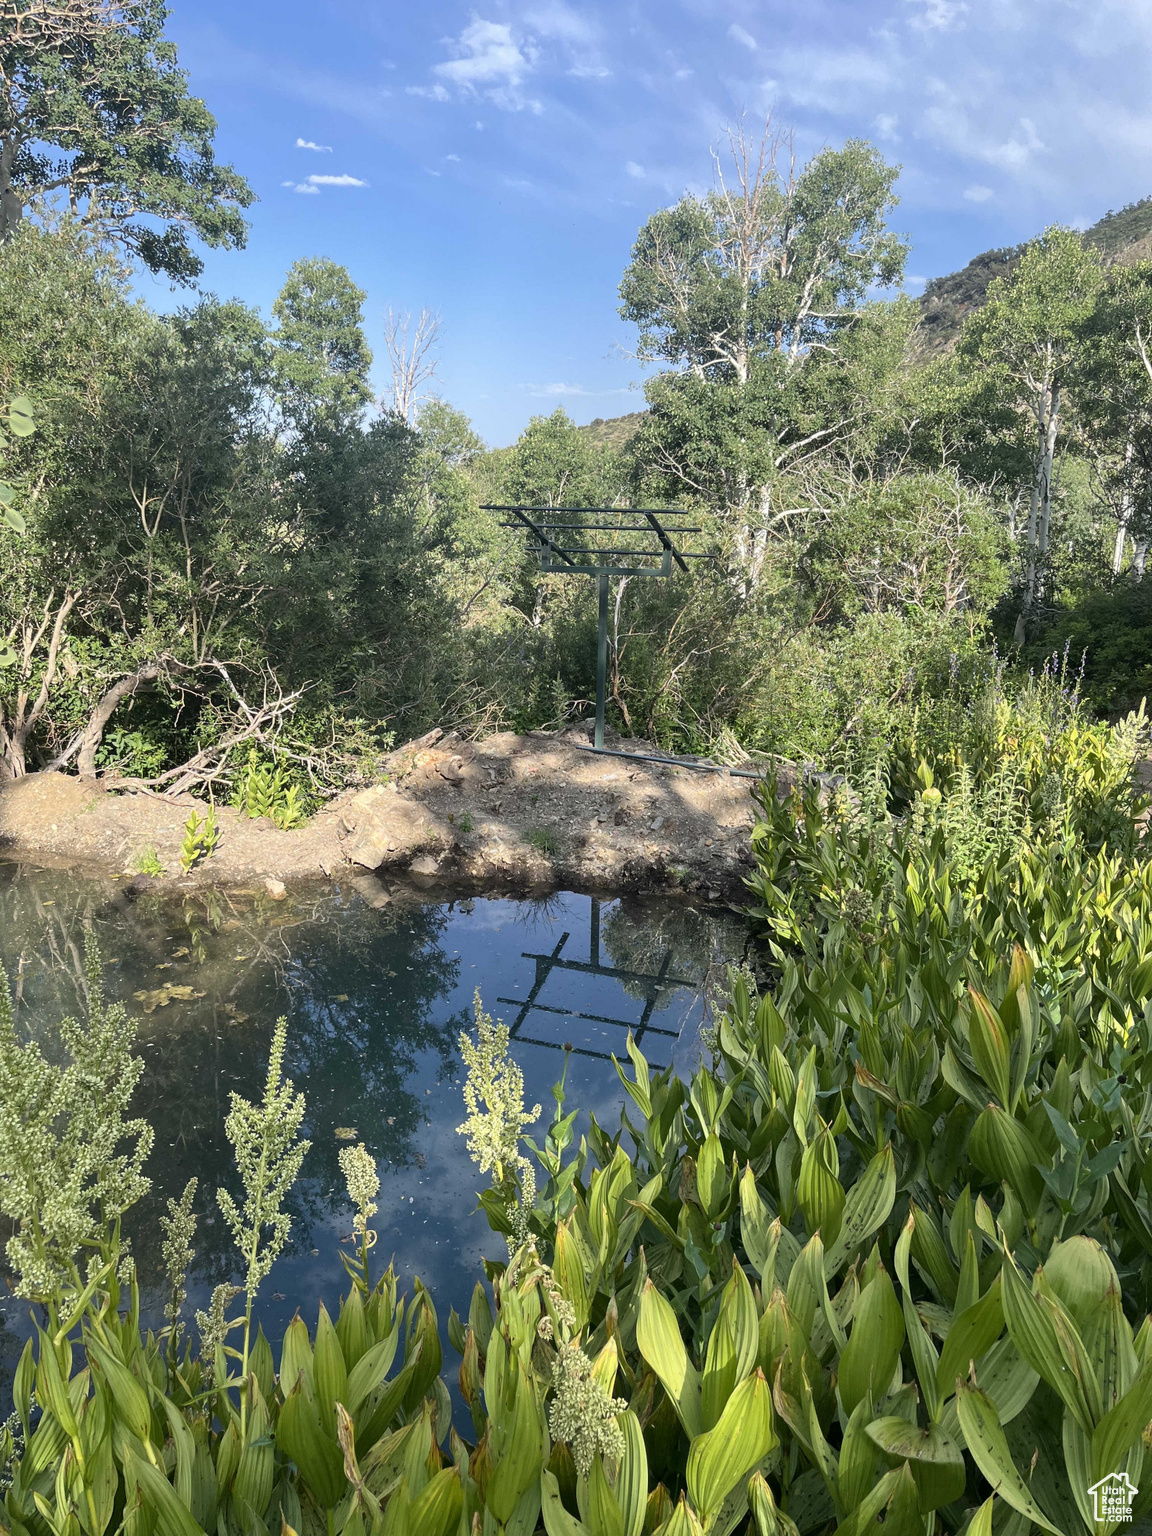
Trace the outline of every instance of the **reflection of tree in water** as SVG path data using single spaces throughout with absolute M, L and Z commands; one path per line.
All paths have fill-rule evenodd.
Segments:
M 273 1020 L 282 1011 L 290 1017 L 288 1068 L 308 1101 L 306 1132 L 314 1143 L 294 1192 L 294 1247 L 308 1246 L 310 1225 L 345 1203 L 335 1127 L 352 1127 L 380 1162 L 402 1167 L 413 1161 L 412 1139 L 425 1117 L 424 1102 L 407 1085 L 423 1053 L 433 1053 L 441 1075 L 453 1070 L 456 1035 L 466 1019 L 432 1023 L 434 1004 L 455 986 L 459 962 L 445 955 L 440 939 L 448 918 L 441 908 L 416 904 L 373 911 L 327 887 L 279 906 L 257 893 L 195 893 L 182 902 L 146 896 L 134 902 L 113 887 L 25 873 L 0 885 L 0 957 L 12 973 L 20 1023 L 38 1030 L 81 1006 L 80 976 L 84 925 L 93 922 L 108 961 L 107 990 L 137 1012 L 143 1005 L 132 994 L 184 987 L 203 995 L 159 1005 L 141 1019 L 138 1048 L 147 1065 L 133 1108 L 157 1130 L 148 1170 L 154 1189 L 129 1220 L 144 1282 L 160 1274 L 158 1216 L 193 1174 L 200 1179 L 197 1274 L 216 1280 L 234 1266 L 230 1241 L 215 1211 L 214 1188 L 233 1179 L 232 1152 L 223 1132 L 231 1091 L 256 1101 L 262 1094 Z
M 687 905 L 649 904 L 622 901 L 601 909 L 601 937 L 602 963 L 650 976 L 657 974 L 667 953 L 671 955 L 668 974 L 690 979 L 698 989 L 706 992 L 727 964 L 739 962 L 743 935 L 731 920 Z M 649 993 L 646 983 L 622 978 L 621 985 L 630 996 L 643 1000 Z M 674 990 L 659 991 L 655 1012 L 668 1008 L 678 997 Z

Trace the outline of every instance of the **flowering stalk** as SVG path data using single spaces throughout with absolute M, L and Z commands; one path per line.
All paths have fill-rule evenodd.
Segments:
M 512 1252 L 528 1239 L 528 1222 L 537 1194 L 533 1164 L 519 1150 L 524 1127 L 534 1123 L 542 1113 L 539 1103 L 530 1111 L 525 1111 L 523 1072 L 509 1056 L 510 1035 L 507 1026 L 484 1013 L 478 988 L 474 997 L 476 1040 L 461 1032 L 458 1045 L 469 1072 L 462 1091 L 469 1116 L 456 1130 L 467 1138 L 468 1151 L 482 1173 L 491 1172 L 494 1184 L 508 1202 L 516 1202 L 509 1213 L 513 1228 Z
M 186 1185 L 179 1202 L 169 1199 L 167 1203 L 167 1215 L 159 1218 L 163 1234 L 162 1253 L 169 1281 L 170 1291 L 165 1313 L 168 1324 L 167 1351 L 169 1364 L 178 1351 L 180 1332 L 180 1313 L 187 1294 L 187 1269 L 195 1255 L 192 1245 L 196 1228 L 196 1218 L 191 1208 L 199 1182 L 194 1176 Z
M 370 1218 L 378 1212 L 375 1199 L 380 1187 L 376 1164 L 362 1142 L 356 1146 L 343 1148 L 339 1155 L 339 1164 L 344 1174 L 350 1200 L 357 1212 L 353 1221 L 353 1238 L 359 1238 L 362 1279 L 365 1294 L 371 1293 L 371 1285 L 368 1253 L 376 1241 L 376 1230 L 369 1226 Z
M 84 1296 L 87 1284 L 109 1259 L 103 1237 L 151 1186 L 141 1171 L 153 1144 L 153 1130 L 142 1120 L 127 1117 L 129 1104 L 144 1065 L 132 1052 L 138 1027 L 121 1004 L 104 1003 L 100 951 L 89 933 L 85 947 L 87 1020 L 62 1019 L 58 1030 L 68 1059 L 62 1068 L 46 1059 L 35 1042 L 19 1043 L 6 975 L 0 967 L 0 1210 L 16 1228 L 6 1247 L 19 1295 L 44 1302 L 54 1319 L 65 1297 Z M 79 1268 L 82 1249 L 90 1253 L 86 1277 Z
M 275 1025 L 263 1102 L 255 1106 L 233 1092 L 225 1129 L 233 1146 L 246 1197 L 241 1210 L 226 1190 L 217 1190 L 218 1203 L 246 1265 L 244 1331 L 241 1384 L 241 1429 L 246 1429 L 251 1321 L 253 1303 L 260 1285 L 284 1247 L 290 1231 L 291 1218 L 281 1206 L 299 1171 L 310 1142 L 297 1139 L 305 1108 L 304 1095 L 295 1092 L 292 1080 L 281 1078 L 288 1024 L 282 1016 Z

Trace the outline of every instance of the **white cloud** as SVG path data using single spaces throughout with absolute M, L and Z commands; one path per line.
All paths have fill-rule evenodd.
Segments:
M 461 157 L 456 154 L 449 154 L 444 157 L 447 161 L 456 163 L 460 162 Z
M 290 180 L 280 183 L 283 187 L 292 189 L 294 192 L 309 195 L 319 195 L 319 187 L 305 183 L 296 183 Z
M 540 103 L 524 99 L 520 88 L 537 61 L 535 50 L 516 41 L 508 24 L 487 21 L 477 17 L 461 33 L 459 39 L 452 44 L 460 56 L 434 66 L 433 73 L 473 95 L 483 95 L 505 110 L 521 110 L 525 107 L 540 111 Z
M 365 181 L 345 173 L 338 175 L 316 174 L 308 176 L 308 182 L 315 187 L 323 186 L 346 187 L 364 187 L 369 184 Z
M 794 104 L 840 114 L 854 112 L 869 97 L 882 90 L 888 91 L 892 83 L 892 70 L 888 61 L 877 52 L 860 48 L 837 51 L 807 47 L 778 49 L 773 59 L 778 79 L 766 84 L 766 89 L 779 89 Z
M 907 3 L 920 7 L 919 13 L 910 18 L 911 25 L 917 29 L 926 31 L 947 30 L 957 18 L 967 12 L 968 6 L 961 0 L 907 0 Z
M 547 3 L 535 6 L 526 12 L 524 18 L 526 25 L 541 36 L 555 39 L 574 44 L 586 44 L 595 40 L 599 31 L 593 23 L 560 0 L 547 0 Z
M 995 195 L 993 189 L 981 184 L 973 184 L 966 188 L 963 194 L 966 199 L 975 203 L 982 203 L 987 201 Z
M 332 153 L 332 147 L 319 144 L 306 140 L 299 136 L 296 141 L 296 147 L 312 151 L 324 153 Z
M 643 166 L 634 161 L 629 160 L 625 165 L 625 170 L 628 176 L 638 179 L 642 179 L 645 175 L 645 171 Z
M 590 389 L 578 384 L 557 382 L 538 386 L 534 385 L 526 386 L 529 394 L 536 397 L 579 396 L 597 398 L 630 393 L 627 388 L 614 388 L 598 390 Z
M 612 71 L 603 65 L 587 63 L 576 63 L 568 71 L 569 75 L 576 78 L 582 78 L 605 79 L 611 76 Z
M 1003 143 L 989 148 L 985 153 L 985 157 L 992 163 L 1017 171 L 1023 168 L 1033 153 L 1045 147 L 1036 130 L 1032 121 L 1026 117 L 1021 117 L 1019 121 L 1023 132 L 1023 137 L 1015 137 Z
M 410 85 L 404 88 L 407 94 L 442 102 L 450 101 L 450 93 L 442 84 L 437 83 L 430 87 L 415 85 Z
M 679 68 L 674 73 L 673 78 L 677 80 L 685 80 L 691 78 L 695 72 L 689 68 Z
M 882 113 L 877 115 L 874 121 L 877 133 L 881 139 L 893 142 L 899 142 L 899 135 L 897 131 L 899 119 L 896 115 Z
M 756 51 L 758 47 L 757 41 L 753 36 L 737 23 L 733 23 L 728 28 L 727 35 L 731 40 L 752 51 Z

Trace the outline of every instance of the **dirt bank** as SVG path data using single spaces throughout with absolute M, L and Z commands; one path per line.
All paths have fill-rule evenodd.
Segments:
M 153 852 L 168 883 L 228 885 L 270 879 L 286 882 L 345 871 L 368 900 L 384 904 L 394 882 L 463 891 L 565 888 L 605 892 L 686 890 L 713 900 L 741 898 L 743 877 L 751 868 L 749 841 L 754 811 L 750 779 L 588 753 L 586 727 L 563 733 L 499 734 L 476 744 L 436 732 L 391 754 L 379 783 L 335 798 L 298 831 L 284 832 L 265 820 L 248 821 L 226 806 L 219 810 L 221 837 L 217 850 L 186 877 L 179 872 L 179 849 L 188 812 L 200 802 L 128 793 L 58 774 L 37 774 L 0 786 L 0 858 L 134 875 Z M 646 742 L 610 737 L 609 745 L 624 751 L 653 752 Z

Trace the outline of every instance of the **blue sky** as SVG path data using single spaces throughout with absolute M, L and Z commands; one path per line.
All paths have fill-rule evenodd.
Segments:
M 1052 222 L 1085 223 L 1152 191 L 1152 3 L 1148 0 L 624 0 L 485 0 L 474 7 L 441 0 L 173 0 L 169 29 L 193 85 L 219 119 L 218 153 L 245 173 L 258 193 L 245 252 L 209 253 L 203 286 L 268 309 L 293 259 L 320 254 L 344 263 L 366 293 L 369 338 L 380 359 L 386 309 L 438 310 L 443 325 L 438 387 L 494 446 L 511 441 L 534 414 L 564 405 L 578 422 L 641 408 L 643 372 L 628 355 L 635 337 L 616 314 L 616 289 L 637 229 L 649 212 L 709 183 L 711 149 L 741 112 L 793 128 L 801 158 L 853 135 L 870 138 L 903 167 L 894 226 L 912 239 L 908 292 L 991 246 L 1017 242 Z M 179 302 L 161 283 L 143 285 L 157 305 Z

